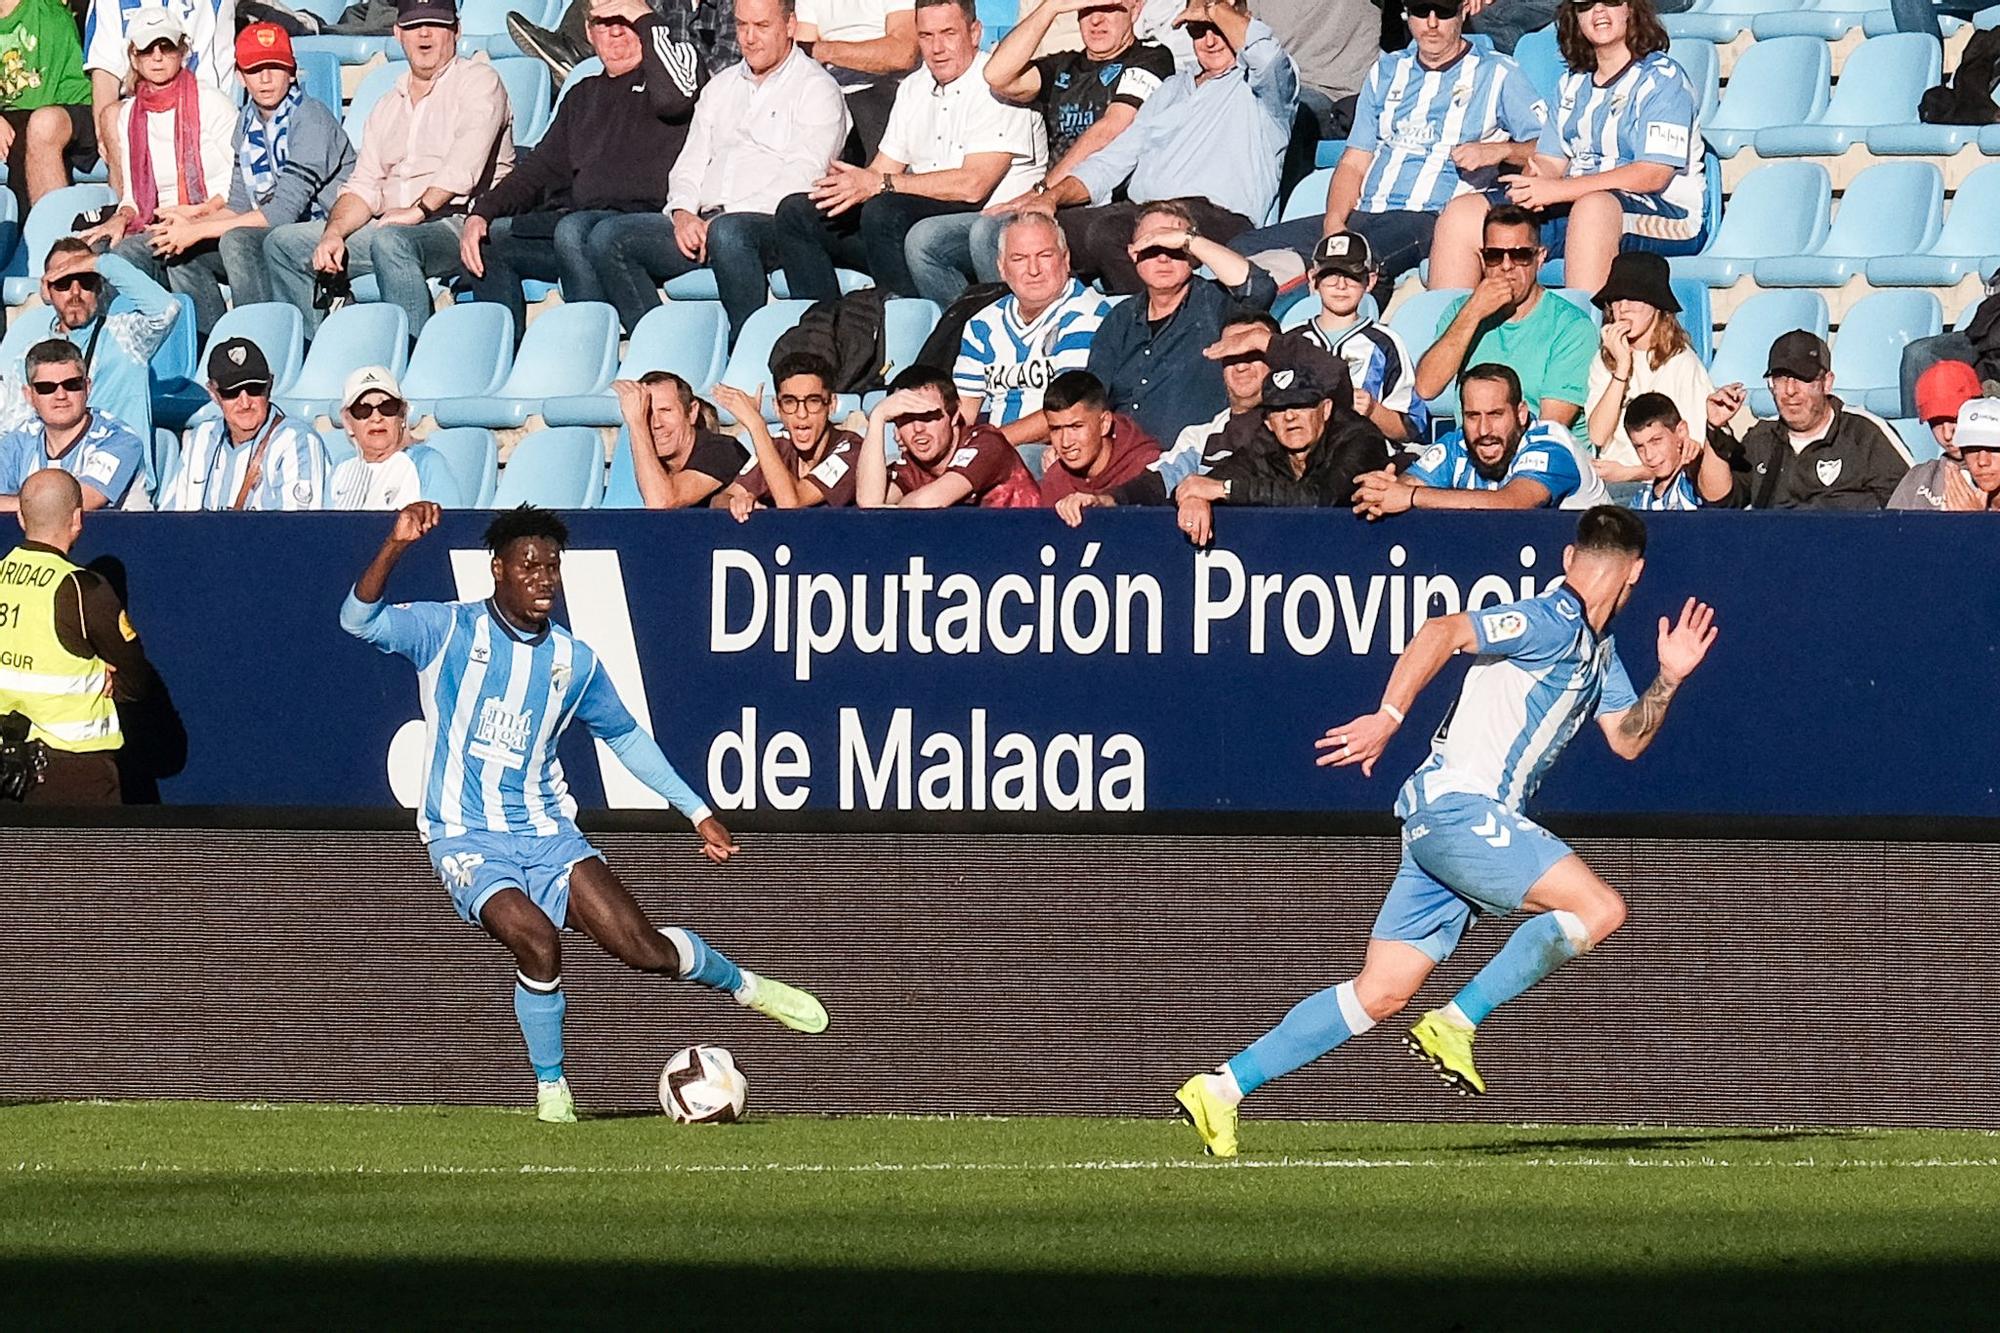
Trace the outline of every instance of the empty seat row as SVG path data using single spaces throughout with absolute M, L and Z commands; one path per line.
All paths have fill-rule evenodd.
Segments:
M 1760 41 L 1793 36 L 1805 36 L 1824 41 L 1836 40 L 1858 29 L 1870 38 L 1895 33 L 1897 25 L 1890 7 L 1879 0 L 1811 0 L 1803 5 L 1796 0 L 1699 0 L 1688 12 L 1662 16 L 1663 26 L 1671 36 L 1726 44 L 1747 32 Z M 1976 14 L 1974 24 L 1985 28 L 2000 24 L 2000 6 Z M 1945 17 L 1940 23 L 1947 35 L 1962 25 L 1962 20 Z

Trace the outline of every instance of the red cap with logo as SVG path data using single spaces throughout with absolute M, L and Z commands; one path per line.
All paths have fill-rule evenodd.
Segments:
M 1962 406 L 1968 400 L 1981 397 L 1984 393 L 1978 374 L 1972 366 L 1962 361 L 1945 360 L 1935 363 L 1924 371 L 1915 384 L 1915 404 L 1918 418 L 1927 423 L 1943 420 L 1957 420 Z
M 238 70 L 245 72 L 271 65 L 280 65 L 296 72 L 297 66 L 289 34 L 275 23 L 259 22 L 244 27 L 238 34 L 235 45 L 235 57 Z

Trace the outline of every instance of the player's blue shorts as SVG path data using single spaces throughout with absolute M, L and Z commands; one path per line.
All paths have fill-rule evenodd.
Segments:
M 1486 797 L 1454 792 L 1419 807 L 1403 822 L 1403 859 L 1371 932 L 1373 938 L 1409 943 L 1440 963 L 1454 951 L 1474 914 L 1499 915 L 1518 910 L 1530 889 L 1548 869 L 1572 852 L 1569 847 L 1532 821 Z
M 519 835 L 475 830 L 455 837 L 433 839 L 427 846 L 434 867 L 450 893 L 457 913 L 466 921 L 478 926 L 481 909 L 494 894 L 509 887 L 521 889 L 556 927 L 565 929 L 572 867 L 601 853 L 573 827 L 551 835 Z

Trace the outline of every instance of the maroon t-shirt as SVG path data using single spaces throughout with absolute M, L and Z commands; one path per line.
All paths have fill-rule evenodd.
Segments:
M 1041 504 L 1051 508 L 1067 495 L 1080 492 L 1103 493 L 1134 479 L 1160 457 L 1162 451 L 1158 442 L 1127 416 L 1114 413 L 1107 464 L 1097 476 L 1081 476 L 1061 465 L 1052 447 L 1047 451 L 1048 462 L 1040 483 Z
M 905 496 L 950 473 L 962 474 L 971 484 L 971 493 L 960 503 L 988 507 L 1038 507 L 1041 493 L 1034 477 L 1016 450 L 996 427 L 980 424 L 963 430 L 952 450 L 941 459 L 935 471 L 925 468 L 906 454 L 890 468 L 891 479 Z
M 848 431 L 836 429 L 832 433 L 832 448 L 806 476 L 822 491 L 824 505 L 829 508 L 854 505 L 855 479 L 853 469 L 854 453 L 862 438 Z M 759 501 L 769 501 L 769 491 L 759 463 L 736 479 L 746 492 Z M 772 441 L 787 465 L 796 471 L 799 454 L 789 437 L 775 434 Z

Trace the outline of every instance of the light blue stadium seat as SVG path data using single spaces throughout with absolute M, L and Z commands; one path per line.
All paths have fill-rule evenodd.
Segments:
M 1831 217 L 1831 184 L 1827 170 L 1816 162 L 1783 162 L 1757 168 L 1744 177 L 1732 195 L 1707 249 L 1700 255 L 1670 259 L 1673 274 L 1718 287 L 1729 287 L 1739 278 L 1750 275 L 1756 262 L 1771 257 L 1810 254 L 1826 239 Z
M 1865 139 L 1870 128 L 1916 121 L 1919 98 L 1941 78 L 1941 46 L 1926 34 L 1898 33 L 1865 41 L 1848 56 L 1840 78 L 1823 112 L 1810 123 L 1775 126 L 1757 131 L 1753 139 L 1756 152 L 1763 157 L 1837 155 Z
M 329 473 L 349 459 L 358 456 L 358 450 L 340 422 L 336 420 L 331 428 L 318 432 L 327 452 Z
M 1893 10 L 1885 6 L 1868 12 L 1864 17 L 1863 32 L 1868 37 L 1884 35 L 1898 30 Z M 2000 5 L 1994 5 L 1977 12 L 1973 17 L 1973 26 L 1979 28 L 2000 27 Z M 1949 38 L 1966 25 L 1965 20 L 1953 16 L 1939 15 L 1942 34 Z
M 192 297 L 177 293 L 173 298 L 180 312 L 149 360 L 148 369 L 149 386 L 147 419 L 139 423 L 129 423 L 142 438 L 154 428 L 157 405 L 162 399 L 180 400 L 201 390 L 196 361 L 200 348 L 195 326 L 195 317 Z M 122 296 L 109 307 L 114 312 L 130 307 Z
M 1705 126 L 1712 120 L 1716 112 L 1720 95 L 1719 66 L 1715 45 L 1710 41 L 1694 39 L 1678 39 L 1670 42 L 1669 54 L 1685 71 L 1697 94 L 1698 122 Z
M 1863 26 L 1868 14 L 1883 7 L 1880 0 L 1811 0 L 1797 9 L 1759 14 L 1752 20 L 1751 31 L 1757 40 L 1767 40 L 1781 36 L 1800 35 L 1827 41 L 1834 41 Z
M 517 445 L 501 473 L 491 507 L 504 509 L 527 503 L 562 509 L 594 508 L 603 494 L 605 470 L 603 446 L 596 431 L 582 427 L 562 427 L 527 434 Z
M 1727 91 L 1721 98 L 1714 116 L 1701 126 L 1705 139 L 1719 155 L 1726 158 L 1751 145 L 1759 131 L 1774 127 L 1804 125 L 1820 118 L 1829 100 L 1831 57 L 1826 42 L 1804 37 L 1789 37 L 1753 43 L 1737 60 Z
M 1561 287 L 1553 290 L 1556 295 L 1566 300 L 1590 317 L 1595 326 L 1601 327 L 1603 320 L 1603 313 L 1594 303 L 1594 293 L 1580 288 Z M 1422 355 L 1412 349 L 1414 355 Z
M 1776 411 L 1764 379 L 1771 344 L 1783 333 L 1802 328 L 1825 338 L 1830 318 L 1825 300 L 1817 291 L 1774 291 L 1755 294 L 1739 306 L 1723 330 L 1711 367 L 1711 379 L 1717 386 L 1741 382 L 1749 391 L 1749 407 L 1758 417 L 1772 417 Z
M 339 117 L 343 107 L 341 70 L 339 60 L 329 51 L 295 51 L 298 67 L 298 80 L 307 95 L 319 101 Z
M 513 135 L 517 148 L 532 147 L 545 132 L 551 115 L 552 99 L 551 79 L 548 67 L 538 60 L 522 56 L 493 59 L 492 64 L 505 86 L 513 113 Z M 501 12 L 503 20 L 506 0 L 496 0 L 504 6 Z
M 459 54 L 464 57 L 483 52 L 493 59 L 523 57 L 524 53 L 516 46 L 506 31 L 505 21 L 508 10 L 519 10 L 532 21 L 542 26 L 547 9 L 531 0 L 527 4 L 517 0 L 461 0 L 458 6 L 460 25 Z
M 1846 402 L 1883 416 L 1893 416 L 1901 410 L 1900 367 L 1902 350 L 1909 342 L 1941 333 L 1943 326 L 1942 308 L 1937 298 L 1928 291 L 1897 290 L 1873 293 L 1855 304 L 1844 317 L 1832 343 L 1835 390 Z
M 628 430 L 621 427 L 616 434 L 605 492 L 599 504 L 601 508 L 642 509 L 646 507 L 638 486 L 631 456 L 631 443 Z
M 1286 200 L 1280 215 L 1280 221 L 1290 221 L 1303 218 L 1321 216 L 1325 213 L 1328 190 L 1334 174 L 1333 167 L 1322 167 L 1313 171 L 1295 185 Z
M 22 230 L 21 269 L 0 283 L 0 295 L 8 306 L 18 305 L 39 294 L 40 275 L 49 249 L 55 240 L 71 234 L 71 223 L 78 214 L 115 202 L 115 193 L 105 184 L 87 183 L 62 188 L 51 192 L 33 206 Z
M 325 23 L 336 22 L 347 6 L 344 0 L 295 0 L 291 7 L 313 15 Z M 294 43 L 296 51 L 296 38 Z
M 775 300 L 750 315 L 741 332 L 719 380 L 747 393 L 754 391 L 761 385 L 765 387 L 764 408 L 767 420 L 775 420 L 775 405 L 771 397 L 769 362 L 772 348 L 779 336 L 794 326 L 811 303 L 805 301 Z M 733 424 L 734 418 L 724 411 L 722 420 Z
M 379 55 L 388 57 L 399 70 L 405 67 L 400 46 L 391 35 L 338 35 L 329 34 L 294 38 L 294 50 L 296 55 L 321 54 L 332 56 L 341 66 L 365 65 Z
M 873 278 L 863 272 L 837 267 L 835 271 L 841 295 L 845 295 L 875 285 Z M 790 300 L 789 286 L 784 271 L 780 269 L 770 273 L 770 283 L 773 296 L 780 300 Z M 708 277 L 709 287 L 713 288 L 713 274 L 704 269 L 699 272 Z M 698 276 L 690 273 L 689 278 Z
M 1513 57 L 1543 100 L 1550 105 L 1554 105 L 1559 79 L 1568 70 L 1559 49 L 1555 28 L 1551 25 L 1523 35 L 1516 44 Z
M 1866 277 L 1876 287 L 1951 286 L 1967 275 L 1988 276 L 2000 265 L 2000 164 L 1987 164 L 1969 175 L 1954 194 L 1935 243 L 1925 253 L 1884 255 L 1867 261 Z
M 437 401 L 496 394 L 508 377 L 514 361 L 514 331 L 511 311 L 496 302 L 471 302 L 453 305 L 426 321 L 401 383 L 412 410 L 412 419 L 432 412 Z
M 370 365 L 383 365 L 400 378 L 408 364 L 408 317 L 400 307 L 385 303 L 350 304 L 331 314 L 319 328 L 292 383 L 277 399 L 286 412 L 309 419 L 322 415 L 337 418 L 345 379 L 356 369 Z
M 633 380 L 650 371 L 668 371 L 680 376 L 699 394 L 706 394 L 726 366 L 727 319 L 720 305 L 712 302 L 675 302 L 659 306 L 642 318 L 629 341 L 615 378 Z M 541 414 L 549 426 L 615 427 L 621 425 L 622 417 L 616 395 L 607 390 L 589 395 L 575 394 L 552 397 L 546 400 Z
M 1809 253 L 1760 258 L 1753 267 L 1757 284 L 1768 287 L 1803 287 L 1836 286 L 1863 272 L 1869 259 L 1883 256 L 1923 254 L 1931 249 L 1939 238 L 1942 218 L 1942 177 L 1937 166 L 1927 161 L 1889 160 L 1868 168 L 1849 185 L 1822 244 Z
M 407 70 L 407 65 L 393 61 L 369 70 L 348 102 L 342 118 L 343 127 L 349 138 L 358 148 L 361 144 L 364 126 L 376 103 L 393 88 L 396 82 Z M 301 39 L 306 40 L 329 40 L 325 39 Z
M 1390 327 L 1402 337 L 1412 356 L 1419 359 L 1436 342 L 1439 323 L 1447 307 L 1455 300 L 1468 294 L 1465 289 L 1423 289 L 1413 292 L 1389 318 Z M 1429 400 L 1434 410 L 1442 415 L 1456 416 L 1458 411 L 1456 385 L 1450 386 L 1435 399 Z
M 1327 140 L 1319 142 L 1316 149 L 1314 168 L 1329 168 L 1337 166 L 1347 147 L 1347 140 Z
M 468 508 L 459 480 L 449 460 L 428 445 L 428 441 L 411 445 L 407 452 L 419 475 L 421 498 L 448 508 Z
M 602 393 L 609 385 L 617 363 L 619 329 L 615 309 L 602 302 L 581 302 L 560 305 L 547 311 L 529 325 L 505 382 L 492 394 L 442 399 L 434 405 L 433 415 L 441 426 L 483 426 L 493 429 L 518 428 L 541 409 L 543 401 L 551 396 Z
M 1681 13 L 1660 16 L 1660 21 L 1670 37 L 1676 39 L 1691 38 L 1716 43 L 1727 43 L 1749 30 L 1758 15 L 1796 8 L 1797 0 L 1713 0 L 1712 4 Z
M 1941 448 L 1927 423 L 1913 418 L 1893 418 L 1888 422 L 1900 438 L 1913 463 L 1921 463 L 1941 456 Z
M 1678 318 L 1689 335 L 1695 353 L 1705 365 L 1711 360 L 1713 351 L 1712 306 L 1708 286 L 1701 282 L 1676 276 L 1670 279 L 1670 288 L 1682 308 Z
M 894 298 L 885 302 L 884 349 L 886 367 L 884 379 L 889 379 L 914 364 L 924 344 L 939 322 L 942 312 L 937 303 L 921 298 Z
M 1043 478 L 1047 448 L 1044 444 L 1023 444 L 1016 446 L 1017 452 L 1025 465 L 1038 482 Z
M 23 257 L 18 253 L 22 227 L 18 207 L 11 191 L 7 191 L 5 200 L 0 202 L 0 262 L 9 262 Z M 0 181 L 5 179 L 4 170 L 0 170 Z M 10 274 L 15 270 L 8 268 Z
M 497 439 L 491 431 L 475 427 L 436 430 L 422 442 L 443 459 L 454 475 L 462 507 L 489 508 L 493 506 L 499 473 Z

